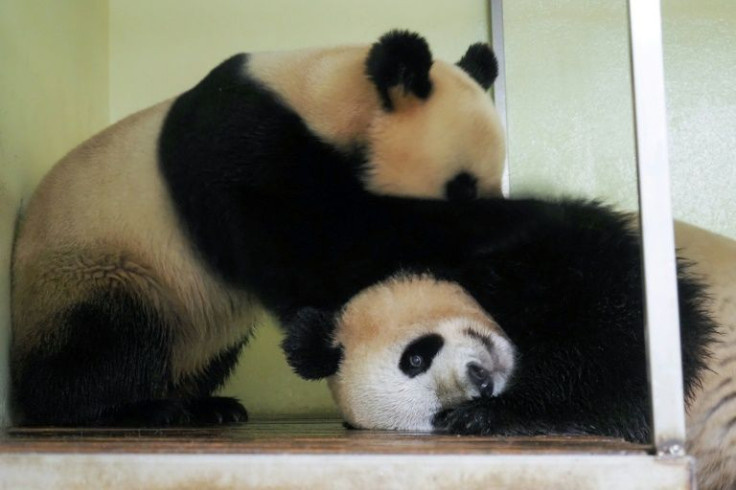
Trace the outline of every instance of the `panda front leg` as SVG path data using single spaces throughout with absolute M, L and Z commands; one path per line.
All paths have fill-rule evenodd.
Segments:
M 585 357 L 567 352 L 560 352 L 548 362 L 521 357 L 524 363 L 519 377 L 512 382 L 507 392 L 495 397 L 474 399 L 438 413 L 432 421 L 437 431 L 468 435 L 525 436 L 552 434 L 585 434 L 621 438 L 634 442 L 646 443 L 650 436 L 649 407 L 645 371 L 639 379 L 626 378 L 618 381 L 598 370 L 594 363 L 584 361 Z
M 477 435 L 511 437 L 517 436 L 560 435 L 590 435 L 623 438 L 633 442 L 646 443 L 649 434 L 647 418 L 643 412 L 636 417 L 637 422 L 627 426 L 623 421 L 584 413 L 582 407 L 546 407 L 542 410 L 531 408 L 526 404 L 531 402 L 514 400 L 512 396 L 493 400 L 477 399 L 466 402 L 454 408 L 442 411 L 435 416 L 433 423 L 437 431 L 463 435 Z M 631 421 L 631 415 L 627 415 L 625 420 Z
M 69 305 L 63 312 L 54 314 L 48 321 L 55 324 L 39 337 L 15 335 L 12 370 L 14 398 L 23 423 L 27 425 L 88 426 L 174 426 L 237 422 L 247 419 L 245 409 L 234 399 L 208 396 L 205 392 L 220 372 L 223 377 L 230 371 L 222 369 L 222 364 L 233 356 L 220 356 L 210 363 L 207 380 L 195 378 L 198 393 L 187 392 L 185 397 L 172 381 L 170 365 L 171 347 L 177 331 L 156 310 L 132 293 L 120 290 L 100 290 L 88 299 Z

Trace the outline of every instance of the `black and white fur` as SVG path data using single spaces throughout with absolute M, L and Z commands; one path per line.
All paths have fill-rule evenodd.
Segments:
M 680 253 L 693 261 L 693 269 L 708 285 L 708 308 L 719 326 L 719 334 L 711 348 L 712 354 L 708 360 L 707 367 L 702 376 L 702 382 L 696 391 L 687 414 L 687 452 L 695 457 L 696 479 L 700 490 L 719 490 L 736 488 L 736 241 L 684 223 L 675 223 L 676 242 L 681 248 Z
M 244 408 L 234 399 L 212 398 L 211 393 L 226 380 L 263 306 L 278 314 L 306 304 L 336 305 L 401 261 L 423 261 L 420 243 L 433 242 L 449 256 L 475 225 L 452 232 L 457 215 L 467 215 L 463 204 L 382 197 L 397 195 L 460 201 L 498 193 L 503 153 L 503 134 L 486 90 L 496 75 L 495 59 L 488 46 L 474 45 L 457 65 L 433 60 L 426 42 L 415 34 L 394 30 L 371 46 L 236 55 L 215 68 L 198 85 L 180 96 L 130 116 L 87 141 L 61 160 L 43 180 L 25 211 L 14 248 L 12 300 L 13 332 L 11 363 L 14 397 L 20 421 L 28 424 L 89 425 L 133 423 L 155 425 L 240 421 L 247 417 Z
M 430 276 L 400 274 L 361 292 L 349 301 L 337 320 L 338 328 L 333 332 L 319 331 L 334 321 L 328 317 L 320 318 L 318 310 L 306 309 L 299 312 L 297 330 L 293 330 L 286 342 L 293 361 L 294 348 L 305 350 L 307 344 L 321 338 L 338 347 L 313 360 L 323 366 L 330 364 L 330 352 L 335 353 L 332 362 L 340 365 L 336 372 L 308 373 L 312 378 L 328 374 L 328 384 L 348 425 L 355 428 L 433 431 L 432 421 L 435 414 L 472 398 L 496 396 L 503 392 L 513 373 L 516 361 L 515 348 L 495 321 L 457 284 L 438 280 Z M 324 348 L 317 343 L 315 354 Z M 295 341 L 305 343 L 294 347 Z M 323 333 L 315 337 L 316 330 Z
M 647 374 L 645 364 L 640 255 L 637 234 L 633 232 L 629 217 L 596 205 L 572 202 L 546 203 L 522 218 L 530 224 L 501 243 L 490 229 L 487 244 L 478 238 L 472 251 L 455 264 L 438 263 L 423 269 L 405 269 L 357 295 L 336 312 L 306 308 L 292 318 L 283 346 L 295 371 L 306 378 L 329 377 L 333 396 L 349 422 L 365 428 L 421 429 L 432 428 L 462 434 L 526 435 L 554 433 L 598 434 L 646 442 L 650 432 Z M 681 269 L 679 282 L 683 364 L 688 400 L 693 393 L 708 357 L 708 346 L 716 327 L 706 312 L 702 287 Z M 408 346 L 428 335 L 437 335 L 444 343 L 424 361 L 432 364 L 424 373 L 408 377 L 400 361 Z M 479 363 L 486 378 L 494 383 L 493 392 L 473 392 L 471 365 L 477 364 L 477 352 L 488 352 L 491 357 L 506 358 L 508 350 L 506 338 L 516 353 L 514 362 Z M 468 330 L 480 333 L 469 337 L 488 339 L 468 349 Z M 420 413 L 421 420 L 404 416 L 408 412 Z M 453 382 L 436 382 L 445 377 Z

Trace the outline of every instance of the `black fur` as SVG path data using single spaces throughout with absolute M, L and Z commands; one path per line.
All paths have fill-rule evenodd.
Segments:
M 248 419 L 245 411 L 235 399 L 207 398 L 213 387 L 219 386 L 231 369 L 241 344 L 217 357 L 202 373 L 174 384 L 170 370 L 170 349 L 176 332 L 143 301 L 121 291 L 111 290 L 75 305 L 54 321 L 59 326 L 28 352 L 14 352 L 13 388 L 16 402 L 22 408 L 23 422 L 28 425 L 122 425 L 149 426 L 202 424 L 220 420 L 224 423 Z
M 196 425 L 212 425 L 235 424 L 248 421 L 248 417 L 247 412 L 237 399 L 230 397 L 218 397 L 204 396 L 204 397 L 188 401 L 187 407 L 191 414 Z
M 427 371 L 431 367 L 434 357 L 438 354 L 444 343 L 443 338 L 437 334 L 428 334 L 421 337 L 411 342 L 405 349 L 399 361 L 399 369 L 409 377 L 412 378 Z M 420 362 L 417 364 L 413 364 L 413 358 Z
M 371 48 L 366 61 L 366 73 L 376 86 L 385 109 L 389 111 L 394 108 L 394 103 L 391 99 L 389 89 L 400 86 L 405 94 L 412 94 L 421 99 L 429 98 L 432 88 L 429 73 L 432 63 L 432 56 L 427 42 L 420 36 L 412 32 L 395 30 L 382 36 Z
M 158 142 L 159 169 L 171 195 L 178 217 L 199 256 L 229 286 L 251 290 L 268 309 L 284 318 L 306 305 L 332 308 L 403 264 L 452 263 L 487 227 L 503 233 L 517 228 L 514 212 L 496 215 L 489 210 L 508 206 L 502 202 L 490 202 L 472 209 L 440 202 L 376 197 L 362 189 L 366 150 L 357 146 L 341 152 L 316 137 L 293 110 L 285 105 L 277 95 L 247 75 L 248 55 L 240 54 L 225 61 L 174 102 L 166 118 Z M 121 419 L 162 421 L 179 424 L 196 420 L 200 410 L 191 405 L 220 385 L 233 367 L 240 345 L 215 357 L 202 373 L 191 373 L 173 387 L 169 370 L 169 350 L 178 326 L 166 324 L 154 311 L 133 297 L 110 292 L 61 313 L 61 327 L 42 344 L 18 359 L 15 377 L 21 406 L 31 422 L 97 424 Z M 432 58 L 423 39 L 413 34 L 394 32 L 381 38 L 372 65 L 380 83 L 399 83 L 418 97 L 428 97 L 431 87 L 427 76 Z M 391 76 L 384 64 L 392 59 L 401 66 Z M 457 220 L 468 215 L 483 216 L 476 221 Z M 87 345 L 88 339 L 95 339 L 96 346 Z
M 204 369 L 196 373 L 191 373 L 183 379 L 177 385 L 178 389 L 200 399 L 206 397 L 221 387 L 232 372 L 236 365 L 241 352 L 248 339 L 243 339 L 242 341 L 213 357 Z
M 467 172 L 461 172 L 445 184 L 445 195 L 448 200 L 458 201 L 471 200 L 477 198 L 477 178 L 469 173 Z
M 123 406 L 116 414 L 114 418 L 109 418 L 98 423 L 98 425 L 106 425 L 140 427 L 162 427 L 175 426 L 179 427 L 194 426 L 235 424 L 245 422 L 249 419 L 246 410 L 236 398 L 226 397 L 211 397 L 207 396 L 202 398 L 188 398 L 160 399 Z
M 506 391 L 499 397 L 468 402 L 439 415 L 435 421 L 438 429 L 466 434 L 528 435 L 554 432 L 595 434 L 620 437 L 639 442 L 647 441 L 650 433 L 648 387 L 645 357 L 639 237 L 630 231 L 629 218 L 597 205 L 574 203 L 546 204 L 537 213 L 532 225 L 510 235 L 505 245 L 499 246 L 494 230 L 488 229 L 488 248 L 480 238 L 461 263 L 436 265 L 413 272 L 430 272 L 439 278 L 458 282 L 490 313 L 518 348 L 519 356 L 516 374 Z M 679 279 L 683 363 L 686 386 L 690 394 L 705 361 L 715 326 L 704 310 L 702 288 L 681 269 Z
M 498 62 L 490 46 L 484 43 L 477 43 L 470 46 L 457 65 L 465 71 L 486 90 L 491 86 L 498 76 Z
M 20 368 L 13 371 L 14 393 L 23 410 L 26 424 L 68 425 L 106 422 L 117 417 L 124 408 L 122 404 L 133 405 L 159 398 L 167 391 L 170 382 L 169 361 L 169 346 L 172 341 L 171 332 L 166 324 L 146 305 L 127 294 L 110 291 L 72 307 L 56 320 L 59 327 L 47 335 L 31 352 L 24 353 L 13 363 Z
M 282 342 L 281 346 L 291 367 L 303 378 L 312 380 L 326 377 L 335 373 L 343 357 L 343 348 L 333 346 L 332 335 L 334 331 L 333 316 L 313 308 L 304 308 L 298 312 L 296 317 L 290 320 L 290 324 L 294 326 Z
M 474 244 L 475 236 L 489 243 L 486 229 L 494 230 L 500 241 L 510 231 L 528 225 L 534 219 L 517 220 L 539 205 L 533 201 L 512 203 L 500 200 L 472 203 L 453 203 L 374 196 L 364 190 L 360 178 L 365 159 L 359 149 L 346 155 L 316 138 L 300 118 L 267 89 L 244 75 L 247 56 L 241 55 L 228 60 L 211 72 L 200 84 L 177 99 L 166 118 L 159 142 L 160 168 L 183 225 L 204 260 L 231 285 L 253 291 L 270 311 L 287 316 L 305 305 L 337 307 L 362 288 L 386 276 L 403 264 L 452 263 Z

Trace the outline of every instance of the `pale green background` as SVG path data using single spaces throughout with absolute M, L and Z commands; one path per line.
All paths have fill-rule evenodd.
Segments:
M 12 224 L 21 196 L 28 196 L 40 177 L 64 153 L 102 127 L 130 113 L 188 88 L 221 59 L 237 51 L 282 49 L 351 42 L 370 43 L 390 27 L 416 29 L 427 37 L 437 57 L 456 61 L 470 42 L 489 39 L 488 14 L 485 1 L 413 0 L 409 1 L 277 0 L 67 0 L 59 3 L 42 0 L 0 0 L 0 275 L 0 365 L 4 366 L 9 333 L 8 270 Z M 635 207 L 633 135 L 625 2 L 606 0 L 506 0 L 505 7 L 511 175 L 513 195 L 534 193 L 596 196 L 627 208 Z M 736 5 L 733 0 L 667 0 L 663 1 L 665 60 L 675 216 L 736 238 L 735 206 L 732 199 L 736 178 L 733 149 L 736 144 Z M 226 391 L 241 397 L 254 416 L 321 415 L 335 412 L 324 385 L 301 381 L 290 373 L 277 346 L 279 335 L 274 327 L 260 329 Z M 4 413 L 7 367 L 0 368 L 0 424 Z
M 504 1 L 508 74 L 509 142 L 511 185 L 513 193 L 585 194 L 630 208 L 636 207 L 633 128 L 628 49 L 627 13 L 624 1 L 546 0 Z M 676 217 L 736 238 L 736 150 L 736 2 L 729 0 L 663 0 L 663 37 L 674 213 Z

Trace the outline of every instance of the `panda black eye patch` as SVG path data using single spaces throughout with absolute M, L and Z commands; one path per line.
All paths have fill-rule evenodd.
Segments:
M 433 359 L 441 349 L 444 343 L 443 338 L 437 334 L 429 334 L 418 338 L 410 343 L 403 352 L 399 363 L 399 367 L 403 373 L 412 378 L 428 370 L 431 366 Z

